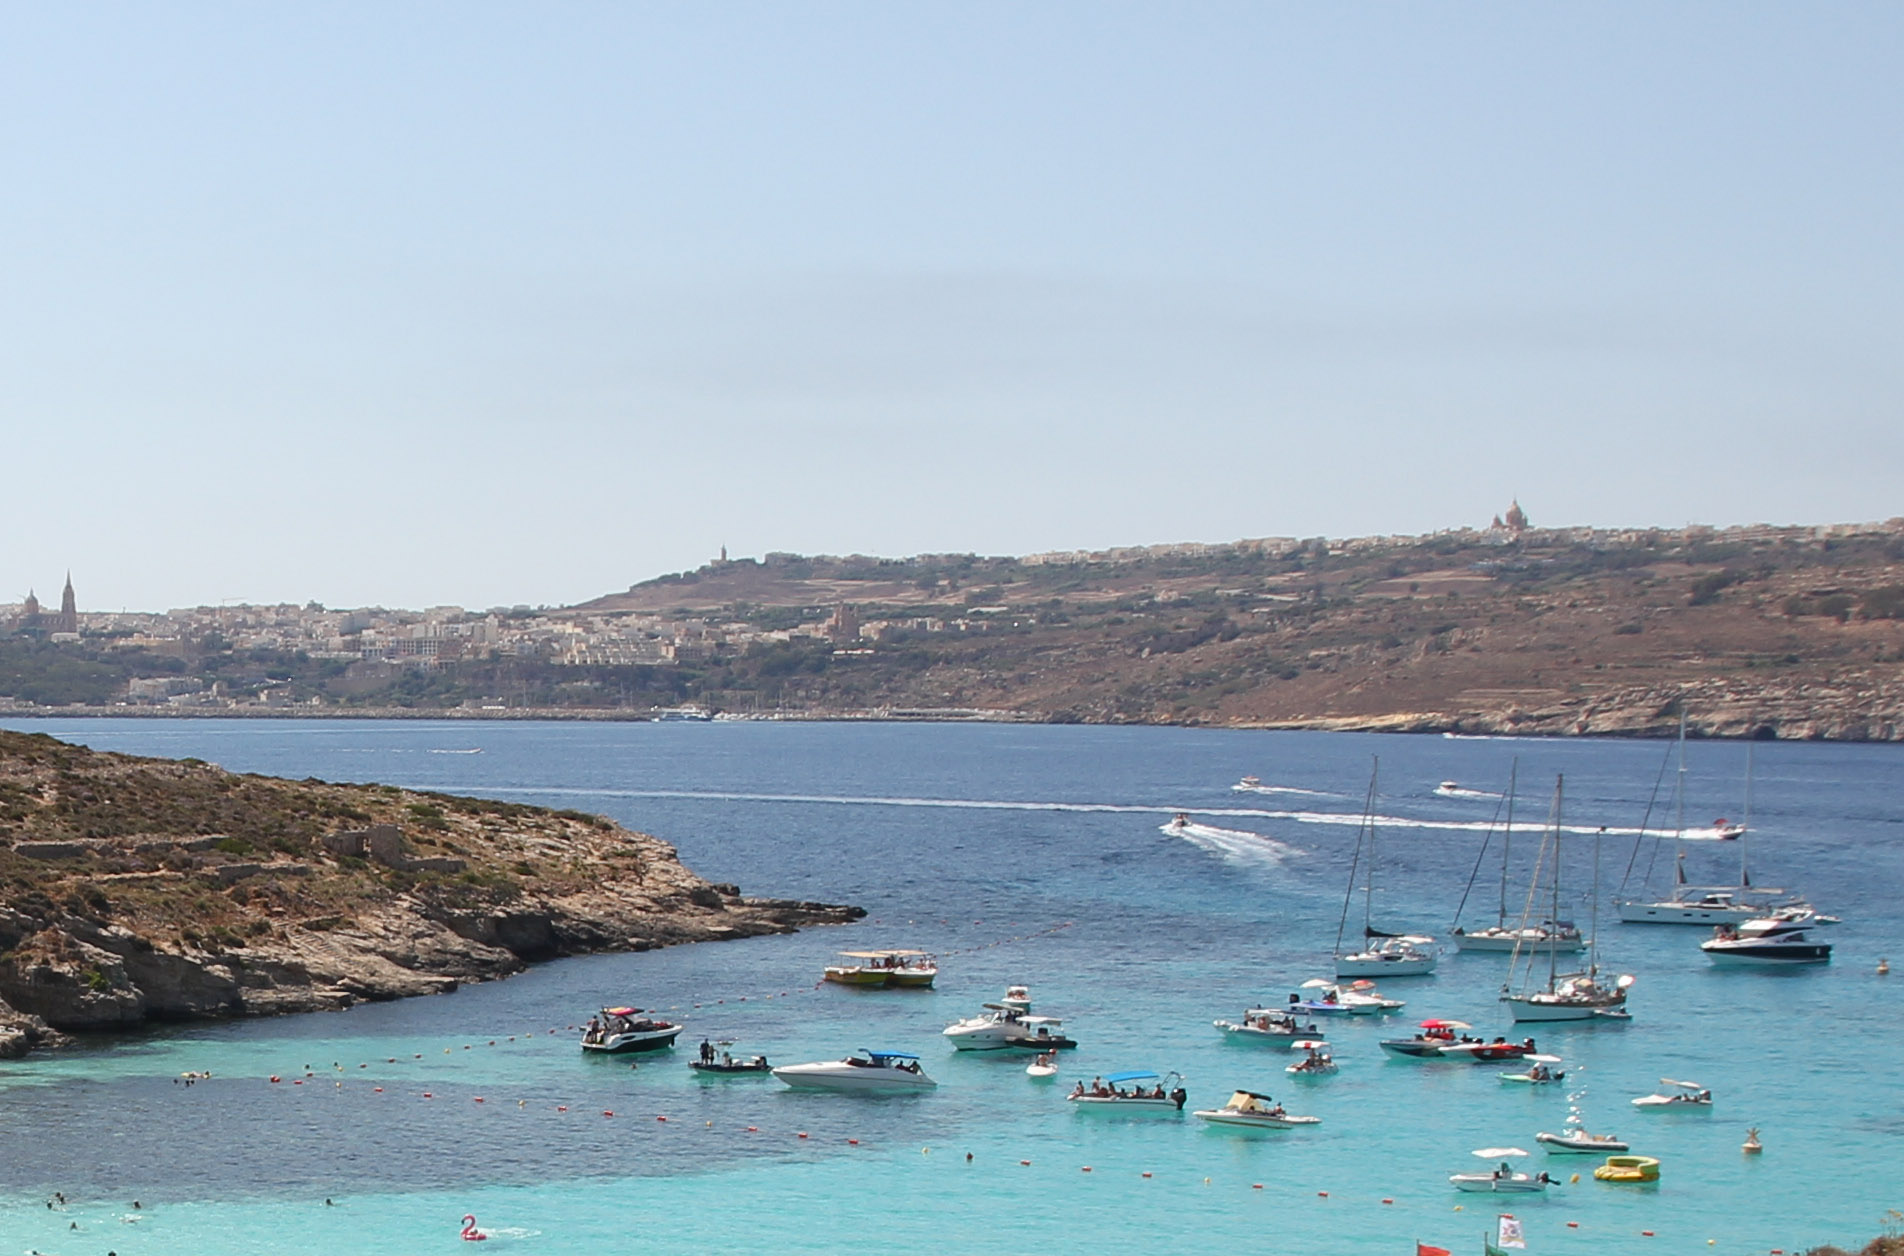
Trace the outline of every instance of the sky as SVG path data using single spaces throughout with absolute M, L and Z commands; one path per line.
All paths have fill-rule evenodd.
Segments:
M 0 602 L 56 591 L 70 568 L 84 610 L 315 600 L 334 606 L 569 604 L 729 552 L 1012 554 L 1186 540 L 1420 532 L 1485 523 L 1517 496 L 1537 526 L 1859 521 L 1904 515 L 1903 8 L 1894 4 L 718 3 L 40 5 L 0 0 L 0 450 L 10 508 L 0 532 Z

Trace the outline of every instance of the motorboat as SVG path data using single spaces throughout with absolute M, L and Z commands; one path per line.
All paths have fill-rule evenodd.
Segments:
M 856 987 L 926 988 L 932 985 L 939 971 L 930 953 L 916 950 L 890 950 L 850 951 L 839 953 L 841 962 L 825 967 L 823 977 L 826 981 Z
M 1569 921 L 1544 921 L 1524 927 L 1498 925 L 1467 931 L 1457 925 L 1451 932 L 1459 952 L 1497 953 L 1576 953 L 1585 949 L 1586 941 L 1579 928 Z
M 1344 902 L 1344 907 L 1334 947 L 1334 970 L 1336 978 L 1361 977 L 1390 977 L 1426 975 L 1434 971 L 1438 958 L 1432 937 L 1414 934 L 1396 934 L 1374 928 L 1372 917 L 1376 847 L 1375 805 L 1379 770 L 1379 760 L 1373 766 Z M 1364 900 L 1363 944 L 1357 949 L 1345 944 L 1345 928 L 1359 877 Z
M 772 1070 L 766 1056 L 758 1055 L 737 1057 L 723 1050 L 716 1058 L 702 1058 L 688 1062 L 690 1068 L 705 1076 L 716 1076 L 766 1074 Z
M 1405 1006 L 1404 1001 L 1383 996 L 1376 990 L 1375 982 L 1363 979 L 1345 985 L 1318 978 L 1303 982 L 1303 988 L 1316 991 L 1306 999 L 1293 994 L 1290 998 L 1290 1010 L 1319 1015 L 1368 1015 L 1398 1010 Z
M 1250 1008 L 1245 1011 L 1240 1021 L 1218 1019 L 1212 1024 L 1232 1039 L 1264 1042 L 1289 1047 L 1300 1039 L 1319 1036 L 1319 1031 L 1314 1021 L 1306 1022 L 1290 1012 L 1280 1008 Z
M 1577 1127 L 1554 1133 L 1545 1131 L 1537 1133 L 1536 1139 L 1551 1154 L 1600 1154 L 1630 1151 L 1630 1144 L 1613 1135 L 1596 1135 Z
M 1009 1008 L 1014 1008 L 1022 1012 L 1029 1012 L 1031 1005 L 1031 999 L 1028 987 L 1023 985 L 1011 985 L 998 1002 Z
M 1711 1091 L 1699 1083 L 1662 1078 L 1661 1085 L 1666 1089 L 1650 1095 L 1634 1098 L 1631 1102 L 1634 1106 L 1645 1109 L 1710 1110 L 1713 1102 Z
M 1487 1173 L 1469 1173 L 1452 1175 L 1449 1180 L 1457 1189 L 1466 1192 L 1488 1192 L 1500 1194 L 1524 1194 L 1544 1192 L 1553 1180 L 1544 1172 L 1530 1174 L 1513 1169 L 1511 1161 L 1529 1154 L 1521 1148 L 1479 1148 L 1471 1154 L 1481 1158 L 1501 1161 L 1497 1168 Z
M 1815 912 L 1797 911 L 1753 919 L 1737 926 L 1721 925 L 1716 928 L 1715 936 L 1701 943 L 1701 949 L 1714 961 L 1723 964 L 1787 965 L 1829 963 L 1833 944 L 1813 941 L 1808 935 L 1815 922 Z
M 1435 970 L 1438 960 L 1433 938 L 1425 935 L 1394 935 L 1368 938 L 1364 947 L 1356 951 L 1337 954 L 1334 967 L 1337 977 L 1393 977 L 1427 975 Z
M 842 1059 L 783 1066 L 772 1069 L 772 1075 L 791 1088 L 866 1093 L 908 1093 L 934 1089 L 937 1083 L 923 1072 L 918 1057 L 910 1053 L 862 1049 Z
M 1294 1045 L 1306 1051 L 1304 1058 L 1286 1067 L 1285 1071 L 1292 1076 L 1321 1076 L 1335 1073 L 1340 1070 L 1332 1055 L 1330 1044 L 1324 1041 L 1307 1040 Z
M 1446 1044 L 1439 1051 L 1445 1058 L 1464 1059 L 1477 1064 L 1497 1063 L 1520 1060 L 1537 1051 L 1533 1038 L 1528 1038 L 1519 1043 L 1509 1042 L 1498 1036 L 1490 1042 L 1477 1039 Z
M 1320 1124 L 1320 1117 L 1290 1114 L 1270 1096 L 1244 1090 L 1236 1090 L 1222 1108 L 1207 1110 L 1197 1110 L 1192 1113 L 1198 1119 L 1217 1125 L 1274 1130 L 1285 1130 L 1303 1126 Z
M 1460 1040 L 1458 1033 L 1472 1027 L 1465 1022 L 1438 1018 L 1422 1021 L 1419 1032 L 1411 1037 L 1384 1039 L 1379 1044 L 1384 1051 L 1400 1057 L 1424 1060 L 1438 1060 L 1447 1059 L 1442 1050 L 1446 1046 L 1457 1044 Z
M 1172 1113 L 1181 1111 L 1187 1097 L 1180 1075 L 1174 1072 L 1161 1075 L 1148 1070 L 1128 1070 L 1097 1078 L 1089 1085 L 1079 1081 L 1067 1100 L 1084 1109 L 1104 1111 Z
M 1439 797 L 1476 801 L 1496 801 L 1502 797 L 1499 793 L 1471 788 L 1452 780 L 1443 780 L 1432 792 Z
M 1560 1057 L 1536 1052 L 1531 1052 L 1521 1057 L 1521 1062 L 1529 1066 L 1522 1072 L 1498 1074 L 1499 1080 L 1504 1083 L 1537 1085 L 1559 1083 L 1565 1080 L 1565 1071 L 1551 1067 L 1561 1062 Z
M 583 1051 L 607 1054 L 633 1053 L 671 1047 L 683 1029 L 682 1025 L 645 1016 L 641 1009 L 630 1007 L 602 1008 L 599 1016 L 591 1018 L 581 1041 Z
M 1033 1015 L 1002 1003 L 988 1003 L 980 1015 L 955 1022 L 941 1031 L 960 1050 L 1027 1049 L 1045 1051 L 1076 1047 L 1076 1042 L 1064 1035 L 1060 1018 Z
M 1058 1071 L 1056 1052 L 1045 1052 L 1034 1057 L 1031 1063 L 1027 1065 L 1025 1072 L 1028 1077 L 1039 1080 L 1048 1080 L 1054 1077 Z

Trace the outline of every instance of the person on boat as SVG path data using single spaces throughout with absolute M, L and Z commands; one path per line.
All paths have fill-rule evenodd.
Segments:
M 1080 1097 L 1086 1094 L 1085 1085 L 1080 1078 L 1076 1083 L 1073 1093 L 1073 1097 Z
M 704 1038 L 699 1048 L 701 1063 L 710 1064 L 715 1060 L 715 1050 L 710 1040 Z

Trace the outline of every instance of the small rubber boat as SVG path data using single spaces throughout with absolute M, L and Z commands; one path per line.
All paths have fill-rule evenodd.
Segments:
M 1537 1133 L 1536 1138 L 1550 1154 L 1603 1154 L 1630 1151 L 1630 1144 L 1613 1135 L 1594 1135 L 1581 1128 L 1571 1128 L 1558 1133 L 1544 1132 Z
M 1530 1174 L 1514 1170 L 1511 1164 L 1511 1159 L 1527 1156 L 1527 1151 L 1517 1148 L 1490 1148 L 1475 1149 L 1472 1154 L 1485 1159 L 1502 1161 L 1498 1168 L 1487 1173 L 1452 1174 L 1448 1181 L 1460 1191 L 1505 1194 L 1543 1193 L 1552 1180 L 1545 1172 Z
M 1652 1157 L 1628 1155 L 1613 1155 L 1603 1165 L 1594 1169 L 1593 1175 L 1597 1180 L 1621 1183 L 1653 1183 L 1660 1179 L 1660 1161 Z
M 1688 1109 L 1708 1111 L 1712 1108 L 1712 1092 L 1698 1083 L 1661 1078 L 1662 1087 L 1672 1088 L 1650 1095 L 1634 1098 L 1631 1102 L 1634 1106 L 1646 1109 Z
M 1129 1070 L 1094 1079 L 1090 1087 L 1081 1081 L 1066 1099 L 1083 1110 L 1111 1111 L 1141 1113 L 1146 1112 L 1167 1114 L 1181 1112 L 1187 1097 L 1180 1075 L 1174 1072 L 1163 1075 L 1147 1070 Z
M 1297 1048 L 1307 1050 L 1304 1058 L 1288 1066 L 1285 1071 L 1293 1076 L 1316 1076 L 1332 1074 L 1340 1070 L 1334 1060 L 1328 1042 L 1309 1040 L 1294 1044 Z
M 1300 1126 L 1320 1124 L 1320 1117 L 1290 1114 L 1269 1096 L 1238 1089 L 1221 1109 L 1198 1110 L 1193 1113 L 1195 1117 L 1208 1123 L 1234 1127 L 1273 1130 L 1286 1130 Z
M 1048 1080 L 1058 1073 L 1056 1052 L 1046 1052 L 1035 1057 L 1025 1070 L 1026 1074 L 1033 1079 Z

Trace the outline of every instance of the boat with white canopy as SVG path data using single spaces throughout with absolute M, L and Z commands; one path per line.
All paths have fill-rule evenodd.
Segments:
M 1095 1078 L 1089 1086 L 1080 1080 L 1066 1099 L 1084 1110 L 1168 1114 L 1182 1111 L 1187 1096 L 1181 1076 L 1175 1072 L 1161 1074 L 1148 1070 L 1126 1070 Z
M 1290 1114 L 1270 1096 L 1246 1090 L 1236 1090 L 1222 1108 L 1194 1111 L 1196 1118 L 1215 1125 L 1268 1130 L 1286 1130 L 1304 1126 L 1320 1124 L 1320 1117 Z
M 1471 1154 L 1482 1159 L 1500 1161 L 1499 1166 L 1488 1173 L 1466 1173 L 1452 1175 L 1449 1180 L 1457 1189 L 1466 1192 L 1512 1193 L 1519 1194 L 1542 1193 L 1553 1180 L 1544 1172 L 1529 1174 L 1512 1168 L 1512 1160 L 1528 1156 L 1528 1151 L 1515 1147 L 1488 1147 L 1474 1150 Z

